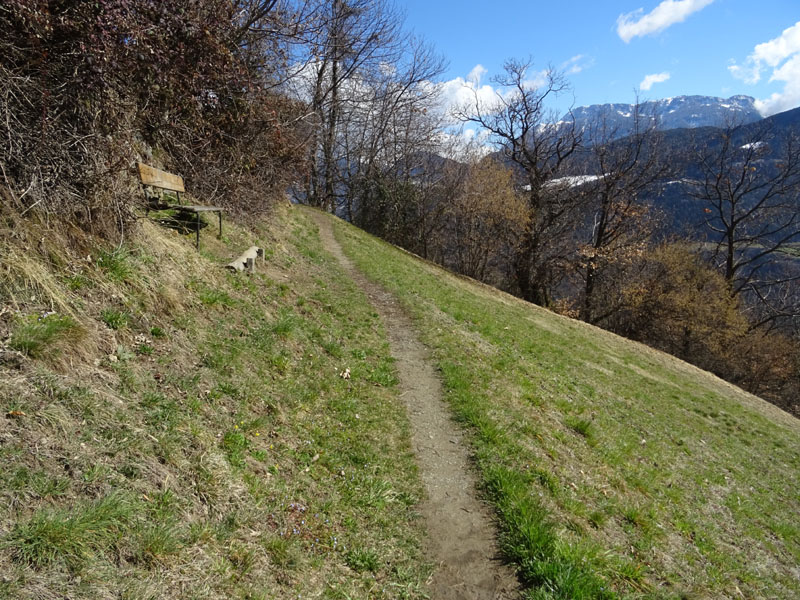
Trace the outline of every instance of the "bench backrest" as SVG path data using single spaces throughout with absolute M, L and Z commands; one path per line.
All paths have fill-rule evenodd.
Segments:
M 163 171 L 142 163 L 138 163 L 138 168 L 140 177 L 142 184 L 157 187 L 162 189 L 181 193 L 185 192 L 183 178 L 177 175 Z

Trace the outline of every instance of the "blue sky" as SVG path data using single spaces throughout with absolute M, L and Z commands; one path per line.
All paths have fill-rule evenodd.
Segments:
M 758 109 L 765 115 L 800 106 L 800 0 L 595 0 L 545 1 L 399 0 L 396 5 L 406 12 L 406 26 L 432 43 L 450 64 L 444 76 L 448 96 L 455 99 L 466 80 L 486 93 L 492 92 L 490 77 L 500 72 L 506 58 L 533 58 L 535 70 L 551 65 L 569 73 L 576 106 L 612 102 L 633 102 L 638 89 L 643 100 L 691 94 L 727 97 L 740 93 L 756 97 Z M 572 102 L 572 97 L 561 99 L 559 109 L 567 108 Z

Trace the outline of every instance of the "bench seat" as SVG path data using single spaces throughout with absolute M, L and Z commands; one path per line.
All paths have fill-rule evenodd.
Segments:
M 194 213 L 196 217 L 196 246 L 199 250 L 200 232 L 200 214 L 206 212 L 217 212 L 219 220 L 219 238 L 222 238 L 222 208 L 213 206 L 180 204 L 181 194 L 185 192 L 183 178 L 177 175 L 157 169 L 143 163 L 137 163 L 141 183 L 143 187 L 147 204 L 146 210 L 148 214 L 151 209 L 162 210 L 175 210 L 186 213 Z M 154 201 L 147 193 L 147 187 L 175 193 L 179 203 L 169 203 L 158 200 Z

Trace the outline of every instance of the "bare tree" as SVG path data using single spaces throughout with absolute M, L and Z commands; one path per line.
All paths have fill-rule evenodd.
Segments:
M 706 228 L 710 235 L 712 260 L 719 266 L 729 285 L 731 295 L 758 301 L 760 305 L 756 325 L 771 324 L 777 319 L 800 314 L 796 294 L 786 292 L 800 276 L 796 271 L 788 272 L 781 268 L 785 251 L 791 243 L 800 241 L 800 141 L 792 134 L 779 136 L 776 131 L 761 127 L 729 126 L 721 130 L 695 150 L 699 172 L 692 195 L 705 204 Z
M 508 60 L 504 66 L 505 73 L 492 81 L 499 87 L 493 102 L 489 105 L 481 101 L 476 91 L 472 103 L 457 110 L 457 115 L 463 122 L 471 122 L 488 131 L 492 142 L 498 147 L 504 160 L 509 161 L 520 172 L 526 194 L 529 219 L 512 262 L 513 278 L 519 293 L 525 299 L 541 305 L 549 304 L 553 289 L 562 276 L 566 267 L 568 252 L 562 244 L 573 225 L 572 217 L 576 207 L 574 195 L 559 187 L 548 187 L 547 183 L 559 177 L 567 160 L 581 146 L 581 133 L 572 121 L 559 122 L 556 114 L 547 108 L 546 103 L 569 90 L 565 76 L 551 68 L 539 74 L 531 74 L 531 61 Z
M 365 229 L 424 257 L 441 262 L 448 249 L 443 233 L 446 224 L 445 213 L 462 186 L 466 170 L 464 165 L 444 157 L 439 132 L 431 131 L 429 137 L 419 140 L 419 145 L 412 143 L 432 125 L 414 122 L 405 125 L 398 131 L 410 132 L 407 136 L 389 137 L 392 161 L 375 160 L 370 169 L 349 180 L 349 194 L 354 200 L 354 222 Z
M 404 41 L 401 30 L 401 21 L 397 12 L 383 0 L 334 0 L 330 2 L 319 0 L 321 8 L 317 12 L 320 24 L 312 30 L 316 33 L 308 43 L 308 67 L 301 77 L 310 83 L 310 107 L 316 121 L 313 130 L 311 166 L 306 193 L 308 202 L 331 211 L 335 209 L 339 167 L 336 146 L 344 111 L 359 100 L 352 96 L 362 94 L 361 82 L 369 79 L 388 65 L 395 65 L 402 54 Z
M 435 110 L 438 97 L 438 88 L 429 82 L 441 72 L 442 62 L 427 45 L 417 39 L 409 38 L 405 55 L 394 65 L 386 65 L 378 72 L 358 80 L 358 89 L 353 91 L 347 110 L 342 114 L 336 148 L 339 159 L 341 193 L 337 199 L 337 210 L 352 220 L 367 207 L 368 197 L 363 194 L 365 181 L 374 178 L 407 186 L 414 185 L 418 192 L 423 192 L 425 184 L 430 181 L 426 173 L 434 166 L 433 157 L 439 149 L 439 140 L 442 123 Z
M 641 200 L 641 196 L 668 172 L 669 166 L 661 160 L 658 150 L 660 138 L 657 128 L 658 120 L 655 114 L 642 115 L 640 103 L 636 102 L 633 112 L 633 127 L 626 137 L 620 139 L 618 128 L 611 126 L 605 114 L 590 128 L 588 135 L 591 141 L 583 153 L 582 161 L 587 177 L 577 180 L 587 200 L 585 205 L 591 217 L 589 241 L 580 247 L 579 273 L 582 280 L 583 294 L 580 313 L 582 319 L 594 323 L 600 322 L 619 307 L 611 298 L 615 295 L 606 290 L 600 303 L 596 300 L 597 291 L 604 283 L 603 278 L 611 271 L 621 271 L 645 250 L 652 232 L 649 209 Z

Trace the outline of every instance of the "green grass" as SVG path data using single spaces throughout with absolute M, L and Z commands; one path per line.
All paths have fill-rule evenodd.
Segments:
M 144 525 L 137 534 L 137 546 L 134 556 L 135 560 L 143 562 L 159 562 L 179 553 L 183 546 L 180 533 L 180 528 L 175 524 L 156 521 L 156 523 Z
M 502 549 L 516 563 L 530 598 L 639 598 L 752 597 L 795 598 L 800 592 L 796 569 L 800 548 L 795 526 L 783 527 L 800 515 L 800 429 L 797 420 L 684 363 L 586 325 L 560 317 L 426 264 L 337 220 L 336 233 L 347 254 L 370 277 L 396 294 L 413 318 L 439 367 L 449 403 L 457 419 L 471 432 L 478 469 L 500 520 Z
M 218 306 L 229 307 L 233 306 L 234 302 L 233 298 L 224 290 L 202 287 L 198 292 L 198 296 L 202 303 L 207 306 Z
M 123 302 L 108 315 L 119 332 L 40 328 L 37 316 L 9 323 L 12 340 L 35 339 L 20 370 L 0 364 L 0 406 L 4 413 L 0 465 L 0 598 L 65 597 L 173 598 L 177 589 L 186 598 L 423 598 L 431 567 L 422 554 L 423 529 L 415 509 L 423 495 L 409 441 L 409 428 L 382 324 L 362 293 L 321 246 L 314 226 L 301 211 L 290 211 L 249 232 L 230 224 L 223 242 L 207 237 L 200 255 L 191 244 L 145 221 L 139 243 L 108 255 L 76 285 L 58 272 L 59 296 L 82 322 L 90 322 L 114 293 Z M 415 318 L 439 368 L 453 413 L 470 433 L 485 492 L 500 517 L 503 551 L 516 562 L 531 598 L 797 597 L 799 452 L 797 424 L 694 369 L 594 329 L 551 315 L 439 271 L 342 224 L 338 227 L 347 250 L 364 270 L 393 290 Z M 244 246 L 267 247 L 268 262 L 251 278 L 219 269 Z M 41 359 L 59 348 L 64 358 L 57 366 Z M 78 336 L 95 336 L 72 354 Z
M 53 313 L 46 313 L 42 315 L 29 315 L 18 320 L 14 328 L 8 344 L 11 348 L 19 351 L 31 357 L 36 358 L 57 353 L 62 343 L 72 341 L 76 341 L 82 336 L 82 329 L 74 319 L 68 315 L 61 315 Z
M 378 571 L 380 567 L 380 559 L 374 551 L 367 549 L 350 549 L 345 556 L 345 560 L 348 566 L 354 570 L 360 573 L 365 571 L 374 572 Z
M 140 355 L 147 356 L 152 356 L 155 350 L 152 346 L 148 344 L 144 343 L 142 344 L 138 344 L 135 349 L 136 353 Z
M 489 497 L 494 501 L 498 514 L 507 528 L 502 540 L 502 549 L 507 558 L 519 564 L 519 577 L 532 589 L 531 598 L 612 598 L 616 596 L 603 576 L 594 569 L 600 549 L 596 547 L 584 547 L 578 544 L 563 544 L 559 536 L 557 527 L 544 505 L 529 491 L 531 486 L 528 478 L 519 471 L 498 467 L 486 472 L 486 484 Z
M 128 249 L 124 247 L 119 249 L 111 251 L 99 251 L 96 263 L 109 279 L 118 283 L 122 283 L 131 278 L 134 274 L 134 269 L 132 265 L 132 258 Z
M 83 273 L 77 273 L 69 276 L 66 280 L 67 287 L 71 291 L 77 291 L 83 288 L 88 287 L 92 285 L 91 279 L 90 279 Z
M 106 308 L 101 311 L 101 319 L 111 330 L 119 330 L 127 327 L 130 319 L 130 315 L 129 313 L 112 308 Z
M 594 430 L 592 425 L 592 421 L 571 416 L 568 416 L 565 420 L 565 424 L 576 433 L 584 437 L 590 443 L 594 443 Z
M 115 494 L 90 503 L 77 506 L 70 510 L 45 508 L 38 509 L 27 521 L 17 524 L 5 540 L 5 545 L 17 561 L 37 567 L 42 567 L 60 561 L 73 570 L 82 567 L 93 553 L 107 550 L 123 537 L 133 517 L 133 506 L 123 495 Z
M 27 493 L 34 497 L 40 497 L 42 498 L 63 496 L 70 487 L 70 481 L 65 477 L 56 475 L 52 475 L 42 470 L 31 470 L 25 467 L 19 467 L 11 472 L 3 474 L 2 479 L 3 485 L 13 490 Z

